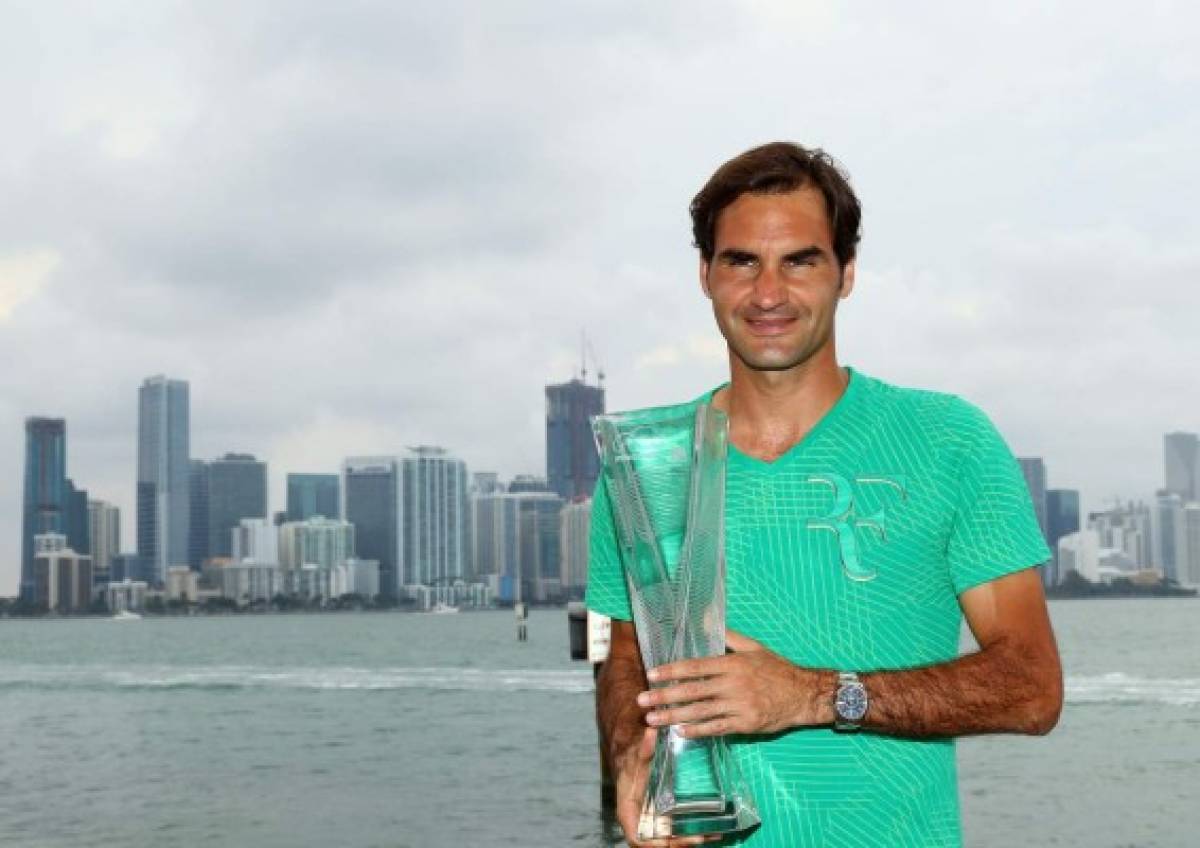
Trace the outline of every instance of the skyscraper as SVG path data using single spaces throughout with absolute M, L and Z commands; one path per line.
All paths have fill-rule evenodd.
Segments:
M 190 437 L 189 387 L 187 381 L 173 380 L 160 375 L 145 379 L 139 391 L 138 468 L 137 475 L 137 547 L 139 555 L 145 559 L 157 583 L 164 584 L 168 566 L 189 563 L 189 443 Z
M 210 512 L 209 507 L 209 469 L 206 461 L 192 459 L 189 464 L 189 527 L 188 564 L 195 570 L 200 570 L 210 556 L 209 539 Z
M 586 585 L 591 511 L 592 502 L 590 498 L 579 498 L 575 502 L 565 505 L 560 512 L 561 564 L 563 590 L 568 599 L 582 599 Z
M 1080 522 L 1080 513 L 1079 492 L 1075 490 L 1055 489 L 1046 491 L 1047 531 L 1047 541 L 1052 553 L 1050 572 L 1046 580 L 1046 586 L 1052 586 L 1061 582 L 1063 574 L 1059 566 L 1057 552 L 1059 539 L 1068 534 L 1077 532 L 1081 529 Z
M 1200 437 L 1194 433 L 1177 432 L 1164 435 L 1164 455 L 1165 489 L 1179 495 L 1184 502 L 1200 500 Z
M 268 465 L 249 454 L 227 453 L 223 457 L 207 462 L 208 526 L 208 556 L 227 558 L 232 555 L 232 531 L 239 526 L 243 519 L 268 519 Z
M 568 502 L 579 496 L 591 497 L 599 472 L 599 459 L 589 419 L 605 411 L 605 395 L 603 386 L 591 386 L 577 378 L 566 383 L 546 386 L 546 437 L 547 477 L 551 489 Z
M 86 490 L 77 488 L 69 477 L 67 481 L 67 492 L 66 511 L 64 523 L 64 532 L 67 538 L 67 543 L 75 552 L 87 555 L 91 548 L 88 503 L 88 494 Z
M 316 516 L 333 519 L 340 517 L 339 490 L 339 480 L 337 474 L 323 474 L 289 473 L 287 477 L 287 522 L 305 521 Z
M 25 422 L 26 444 L 23 496 L 22 552 L 20 595 L 24 600 L 32 600 L 34 591 L 35 536 L 43 534 L 60 534 L 64 532 L 67 503 L 66 462 L 66 431 L 64 418 L 29 417 Z
M 1186 567 L 1186 532 L 1184 524 L 1184 502 L 1178 493 L 1164 489 L 1157 492 L 1151 517 L 1154 565 L 1160 569 L 1165 577 L 1178 581 L 1183 578 Z
M 97 500 L 89 500 L 88 505 L 89 538 L 91 545 L 90 550 L 85 552 L 91 555 L 94 573 L 105 578 L 111 575 L 112 559 L 120 553 L 120 511 L 116 506 Z
M 399 519 L 400 473 L 399 461 L 396 457 L 379 456 L 375 457 L 353 457 L 345 460 L 342 472 L 342 518 L 354 525 L 357 556 L 379 562 L 381 596 L 395 598 L 398 592 L 397 565 L 399 559 Z
M 399 573 L 400 585 L 444 585 L 466 577 L 465 564 L 468 541 L 468 477 L 465 463 L 440 447 L 422 446 L 411 449 L 401 460 L 400 535 Z M 371 559 L 375 557 L 360 550 L 360 556 Z

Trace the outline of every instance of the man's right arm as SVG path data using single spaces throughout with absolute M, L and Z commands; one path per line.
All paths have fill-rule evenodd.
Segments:
M 646 729 L 645 712 L 637 703 L 637 695 L 648 688 L 633 623 L 614 619 L 611 624 L 610 646 L 609 653 L 597 681 L 597 720 L 602 736 L 603 753 L 615 776 L 623 755 L 639 742 Z
M 602 749 L 614 779 L 616 816 L 629 844 L 638 848 L 680 848 L 719 840 L 721 836 L 693 837 L 637 841 L 637 834 L 657 731 L 646 724 L 646 710 L 637 704 L 637 695 L 648 687 L 634 626 L 631 622 L 614 619 L 611 626 L 609 655 L 597 680 L 597 720 L 601 735 Z

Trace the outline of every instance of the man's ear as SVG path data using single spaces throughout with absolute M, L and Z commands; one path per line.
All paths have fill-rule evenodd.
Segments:
M 699 273 L 701 288 L 707 298 L 711 300 L 711 294 L 708 283 L 708 273 L 710 265 L 709 261 L 701 257 L 699 265 Z
M 856 259 L 852 259 L 845 264 L 842 270 L 842 277 L 839 298 L 843 299 L 847 297 L 853 289 L 855 280 Z

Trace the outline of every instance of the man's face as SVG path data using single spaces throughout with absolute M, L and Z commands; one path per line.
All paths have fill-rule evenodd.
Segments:
M 804 187 L 786 194 L 744 194 L 720 213 L 716 223 L 714 254 L 711 262 L 700 261 L 701 284 L 712 303 L 717 323 L 733 354 L 748 368 L 760 371 L 783 371 L 805 363 L 832 340 L 837 301 L 851 293 L 854 277 L 854 261 L 841 268 L 832 248 L 832 233 L 822 194 L 816 188 Z

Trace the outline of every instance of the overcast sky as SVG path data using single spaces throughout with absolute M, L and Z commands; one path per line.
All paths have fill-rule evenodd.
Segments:
M 1162 481 L 1162 433 L 1199 429 L 1200 197 L 1200 13 L 1189 3 L 1028 3 L 594 2 L 154 2 L 54 3 L 0 3 L 0 480 L 0 596 L 17 592 L 24 417 L 39 414 L 67 418 L 69 474 L 93 496 L 122 506 L 125 548 L 132 548 L 137 386 L 156 372 L 191 381 L 193 456 L 246 450 L 270 461 L 272 509 L 283 508 L 285 473 L 337 470 L 342 457 L 438 443 L 461 455 L 473 470 L 544 474 L 544 384 L 573 376 L 585 327 L 606 373 L 610 410 L 684 400 L 721 381 L 728 364 L 696 277 L 686 204 L 718 163 L 757 143 L 783 138 L 826 148 L 847 167 L 865 206 L 858 286 L 838 313 L 841 361 L 888 381 L 956 392 L 987 409 L 1017 454 L 1045 456 L 1051 487 L 1080 487 L 1087 509 L 1114 497 L 1147 497 Z

